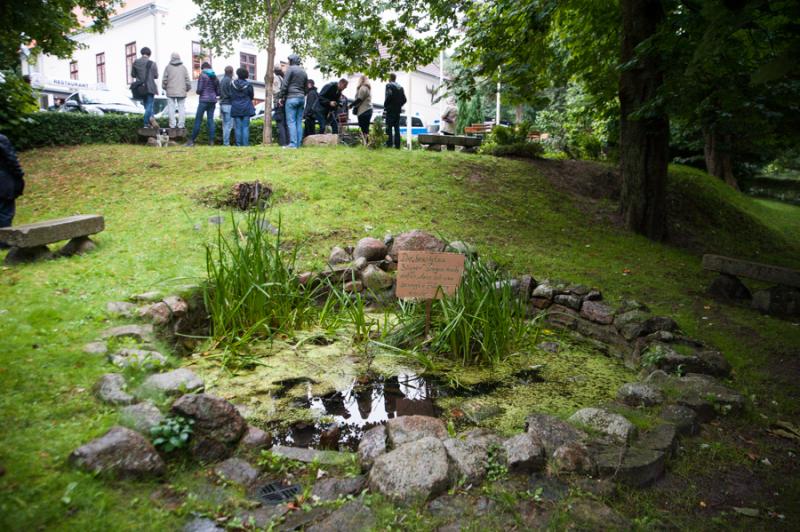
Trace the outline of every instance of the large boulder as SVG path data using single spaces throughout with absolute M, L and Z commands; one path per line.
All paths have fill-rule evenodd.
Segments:
M 465 479 L 467 483 L 476 483 L 482 480 L 486 474 L 487 456 L 487 448 L 473 441 L 464 440 L 456 438 L 449 438 L 443 441 L 446 451 L 451 463 L 450 472 L 450 477 L 452 482 L 457 482 L 461 479 Z
M 776 315 L 795 316 L 800 315 L 800 289 L 783 286 L 775 286 L 767 289 L 758 291 L 753 294 L 752 305 L 753 308 L 763 313 Z
M 135 402 L 135 398 L 125 391 L 126 387 L 125 379 L 121 374 L 115 373 L 103 374 L 94 387 L 95 395 L 102 401 L 110 404 L 121 405 L 129 405 Z
M 404 502 L 409 502 L 420 499 L 427 499 L 446 490 L 448 486 L 448 459 L 445 447 L 440 439 L 432 437 L 423 437 L 378 457 L 375 461 L 369 475 L 369 487 L 371 491 L 378 492 L 392 499 Z
M 314 135 L 309 135 L 303 139 L 302 144 L 304 146 L 336 146 L 339 142 L 339 138 L 338 134 L 316 134 Z
M 372 237 L 366 237 L 359 240 L 353 252 L 353 258 L 356 259 L 363 258 L 368 261 L 372 262 L 376 261 L 380 261 L 384 259 L 387 253 L 387 248 L 383 241 Z
M 579 443 L 584 441 L 589 437 L 585 432 L 556 417 L 544 414 L 535 413 L 528 416 L 526 420 L 526 431 L 543 444 L 547 456 L 551 456 L 555 450 L 563 445 L 573 443 Z
M 432 437 L 440 439 L 445 439 L 448 435 L 446 427 L 441 419 L 425 416 L 413 415 L 411 416 L 402 416 L 391 419 L 386 423 L 387 434 L 390 445 L 394 448 L 399 447 L 407 443 L 413 442 L 426 437 Z
M 159 393 L 169 395 L 180 395 L 184 393 L 192 393 L 204 390 L 204 384 L 203 380 L 190 370 L 185 368 L 180 368 L 168 372 L 160 373 L 149 376 L 141 385 L 140 391 L 144 393 Z
M 386 436 L 386 429 L 385 425 L 379 425 L 366 431 L 363 435 L 359 444 L 357 453 L 362 468 L 366 469 L 371 467 L 377 457 L 386 453 L 387 449 Z
M 357 477 L 338 478 L 336 477 L 324 478 L 316 482 L 312 489 L 312 496 L 322 501 L 329 501 L 359 493 L 364 487 L 366 480 L 364 476 L 355 476 Z
M 559 446 L 553 451 L 550 464 L 553 470 L 558 473 L 576 473 L 580 474 L 593 475 L 596 470 L 596 465 L 586 445 L 577 441 L 572 441 Z
M 190 450 L 196 458 L 209 461 L 223 459 L 231 455 L 236 445 L 246 430 L 246 422 L 232 404 L 223 399 L 206 394 L 190 394 L 180 397 L 172 406 L 172 411 L 176 414 L 194 419 L 195 423 L 190 445 Z
M 390 249 L 389 254 L 395 262 L 398 260 L 400 251 L 423 251 L 440 252 L 445 249 L 446 243 L 428 233 L 418 230 L 414 230 L 409 232 L 403 233 L 395 237 Z
M 272 438 L 271 434 L 257 427 L 252 426 L 248 426 L 240 442 L 240 444 L 245 450 L 256 451 L 263 449 L 267 449 L 272 446 Z
M 529 433 L 522 433 L 509 438 L 503 444 L 509 471 L 514 472 L 530 472 L 539 470 L 543 468 L 545 464 L 545 457 L 544 448 L 541 442 Z
M 622 442 L 628 442 L 635 438 L 637 431 L 635 426 L 622 415 L 610 412 L 597 408 L 584 408 L 575 412 L 569 419 L 570 422 L 591 428 L 618 440 Z
M 699 374 L 689 374 L 680 378 L 669 377 L 650 380 L 653 384 L 661 387 L 668 388 L 675 398 L 677 404 L 694 410 L 700 422 L 706 422 L 720 415 L 740 412 L 745 406 L 745 398 L 736 391 L 722 384 L 711 376 Z M 649 380 L 657 373 L 653 372 L 648 378 Z
M 165 463 L 150 442 L 140 434 L 124 427 L 114 426 L 106 434 L 80 447 L 71 453 L 69 457 L 69 462 L 76 467 L 94 473 L 110 474 L 119 478 L 142 478 L 162 475 L 165 471 Z
M 632 486 L 641 487 L 647 486 L 662 476 L 665 468 L 665 452 L 658 450 L 635 447 L 610 447 L 593 456 L 601 475 L 613 477 Z
M 614 316 L 614 312 L 613 308 L 606 304 L 598 301 L 584 301 L 580 310 L 581 316 L 591 321 L 602 324 L 609 324 L 613 323 Z

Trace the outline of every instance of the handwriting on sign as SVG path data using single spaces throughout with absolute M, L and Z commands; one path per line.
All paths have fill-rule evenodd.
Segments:
M 437 299 L 443 298 L 443 294 L 453 295 L 460 282 L 464 269 L 464 255 L 456 253 L 451 253 L 420 251 L 400 251 L 398 261 L 396 296 L 400 298 Z

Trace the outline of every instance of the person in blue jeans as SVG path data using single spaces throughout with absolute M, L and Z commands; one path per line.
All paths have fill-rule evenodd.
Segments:
M 296 54 L 292 54 L 288 57 L 289 63 L 280 92 L 279 98 L 285 102 L 286 117 L 289 133 L 289 148 L 299 148 L 303 137 L 303 115 L 305 107 L 305 97 L 307 90 L 307 86 L 308 78 L 306 72 L 300 64 L 300 57 Z
M 232 66 L 225 66 L 224 75 L 220 82 L 220 109 L 222 117 L 223 137 L 223 146 L 230 146 L 230 134 L 233 127 L 233 122 L 231 114 L 231 89 L 233 81 L 233 77 L 234 71 Z
M 144 127 L 152 127 L 151 120 L 153 116 L 154 97 L 158 92 L 158 87 L 155 81 L 158 77 L 158 72 L 156 63 L 150 60 L 151 52 L 148 46 L 141 49 L 141 56 L 133 62 L 131 69 L 131 76 L 138 81 L 143 83 L 146 89 L 146 93 L 141 99 L 145 109 L 144 118 L 143 116 Z
M 253 104 L 254 92 L 253 86 L 248 80 L 248 69 L 240 68 L 236 70 L 237 78 L 231 85 L 231 108 L 230 113 L 234 123 L 235 138 L 237 146 L 249 146 L 249 129 L 250 119 L 255 113 L 255 108 Z
M 209 138 L 209 145 L 214 145 L 215 134 L 214 113 L 217 100 L 220 94 L 220 84 L 209 62 L 205 62 L 201 65 L 202 71 L 197 82 L 197 87 L 196 91 L 199 96 L 199 103 L 196 114 L 192 134 L 190 139 L 185 146 L 194 146 L 195 141 L 199 133 L 204 113 L 207 117 Z

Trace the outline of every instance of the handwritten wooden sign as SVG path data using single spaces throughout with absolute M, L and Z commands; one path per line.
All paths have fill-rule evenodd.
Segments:
M 442 293 L 452 296 L 460 283 L 464 268 L 465 255 L 457 253 L 432 252 L 424 251 L 400 251 L 398 261 L 396 294 L 398 298 L 439 299 L 443 297 Z

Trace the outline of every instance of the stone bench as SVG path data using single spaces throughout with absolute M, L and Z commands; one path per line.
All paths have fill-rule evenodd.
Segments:
M 138 135 L 146 137 L 155 137 L 160 134 L 167 134 L 170 139 L 181 138 L 186 138 L 187 134 L 187 128 L 145 128 L 143 127 L 138 129 Z
M 434 146 L 447 146 L 447 150 L 454 150 L 457 145 L 471 150 L 481 146 L 482 139 L 477 137 L 433 134 L 418 134 L 418 140 L 421 145 Z
M 47 245 L 58 241 L 69 240 L 55 255 L 60 256 L 69 256 L 86 252 L 92 250 L 95 246 L 88 236 L 104 231 L 104 217 L 99 215 L 78 215 L 69 217 L 4 228 L 0 229 L 0 242 L 12 247 L 5 259 L 5 264 L 13 264 L 32 261 L 52 257 L 53 255 Z
M 716 272 L 720 274 L 711 284 L 709 291 L 712 295 L 725 299 L 751 301 L 754 308 L 763 312 L 773 314 L 800 315 L 800 271 L 793 269 L 748 261 L 717 255 L 705 254 L 702 260 L 703 269 Z M 738 278 L 743 277 L 776 285 L 768 289 L 758 291 L 752 294 Z

